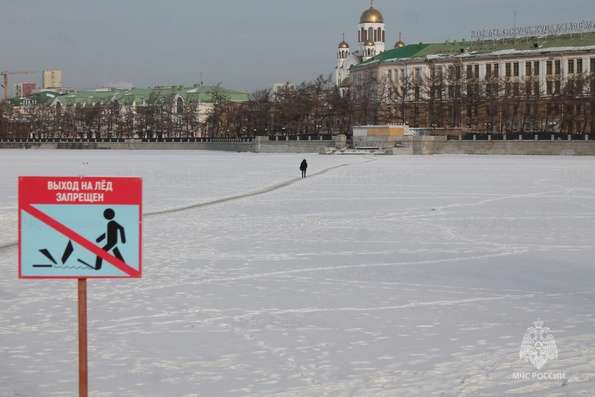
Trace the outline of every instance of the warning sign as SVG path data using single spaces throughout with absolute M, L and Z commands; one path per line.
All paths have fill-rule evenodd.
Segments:
M 142 240 L 142 179 L 125 177 L 19 177 L 19 278 L 141 278 Z

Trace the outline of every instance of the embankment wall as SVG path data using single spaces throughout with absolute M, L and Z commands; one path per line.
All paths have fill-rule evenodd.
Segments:
M 335 140 L 304 140 L 272 141 L 265 137 L 258 137 L 252 141 L 206 142 L 141 142 L 137 141 L 121 142 L 66 142 L 52 143 L 30 142 L 0 142 L 0 149 L 53 149 L 108 150 L 202 150 L 263 153 L 318 153 L 323 148 L 335 146 Z

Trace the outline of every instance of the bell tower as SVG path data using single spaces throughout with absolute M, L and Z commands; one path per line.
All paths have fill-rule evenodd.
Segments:
M 336 85 L 339 86 L 349 75 L 349 65 L 347 65 L 347 61 L 351 54 L 349 44 L 345 40 L 343 33 L 343 40 L 339 43 L 337 51 L 337 55 L 336 78 Z
M 365 56 L 366 44 L 373 43 L 374 45 L 374 51 L 375 55 L 382 53 L 385 49 L 385 43 L 386 37 L 384 19 L 382 13 L 373 6 L 373 0 L 371 0 L 370 7 L 361 14 L 358 26 L 357 37 L 358 43 L 362 54 Z

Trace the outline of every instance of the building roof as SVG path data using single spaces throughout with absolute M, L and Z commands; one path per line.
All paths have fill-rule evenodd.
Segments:
M 387 63 L 406 59 L 425 58 L 430 59 L 434 58 L 458 56 L 471 56 L 506 55 L 516 53 L 539 53 L 549 51 L 557 51 L 587 48 L 595 45 L 595 32 L 589 33 L 573 34 L 543 37 L 534 37 L 493 41 L 470 41 L 435 43 L 418 43 L 388 50 L 354 67 L 364 66 L 377 63 Z
M 383 16 L 380 11 L 371 6 L 371 7 L 363 12 L 360 17 L 360 23 L 384 23 Z
M 401 38 L 399 34 L 399 38 L 397 42 L 395 43 L 394 48 L 401 48 L 405 47 L 406 44 L 405 43 Z
M 59 96 L 55 100 L 60 102 L 63 105 L 92 104 L 98 104 L 110 102 L 114 96 L 114 92 L 110 90 L 93 90 L 91 91 L 80 91 L 74 92 Z
M 41 91 L 25 97 L 14 97 L 10 99 L 10 104 L 14 106 L 27 106 L 47 104 L 51 102 L 60 95 L 58 92 L 50 91 Z
M 212 93 L 218 88 L 211 86 L 197 86 L 194 87 L 172 86 L 145 88 L 117 89 L 109 89 L 87 90 L 73 92 L 66 95 L 59 96 L 55 100 L 65 106 L 81 104 L 88 105 L 101 104 L 116 101 L 122 105 L 130 106 L 135 105 L 139 106 L 166 101 L 178 96 L 187 101 L 208 103 L 212 102 Z M 231 102 L 243 102 L 248 101 L 249 95 L 245 92 L 219 88 L 221 94 L 228 98 Z
M 338 48 L 340 49 L 344 48 L 348 49 L 349 48 L 349 44 L 344 40 L 343 41 L 339 43 Z

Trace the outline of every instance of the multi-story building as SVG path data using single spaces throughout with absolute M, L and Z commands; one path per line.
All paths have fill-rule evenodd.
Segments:
M 50 69 L 42 71 L 42 88 L 52 90 L 59 89 L 63 89 L 63 75 L 61 70 L 57 69 Z
M 32 95 L 36 88 L 36 83 L 32 82 L 23 82 L 15 84 L 15 96 L 20 97 L 26 97 Z
M 398 121 L 421 127 L 465 128 L 490 131 L 561 131 L 571 133 L 595 133 L 595 104 L 593 95 L 595 91 L 595 32 L 581 32 L 572 34 L 503 39 L 492 41 L 476 41 L 441 43 L 421 43 L 394 48 L 351 67 L 350 93 L 355 97 L 377 105 L 365 116 L 369 118 L 389 118 L 385 121 Z
M 161 106 L 177 118 L 182 117 L 185 112 L 190 110 L 195 113 L 200 124 L 206 122 L 215 105 L 214 93 L 216 92 L 232 104 L 240 104 L 248 101 L 249 97 L 248 93 L 241 91 L 225 89 L 226 88 L 198 85 L 192 87 L 174 86 L 145 88 L 115 89 L 109 88 L 71 92 L 65 95 L 59 95 L 51 102 L 51 106 L 59 109 L 105 107 L 110 104 L 116 107 L 121 115 L 129 114 L 136 115 L 148 106 L 155 105 Z
M 595 133 L 595 29 L 594 22 L 556 25 L 550 30 L 543 26 L 516 29 L 495 39 L 437 43 L 420 43 L 407 45 L 399 38 L 393 48 L 385 50 L 386 33 L 383 14 L 371 7 L 362 13 L 357 29 L 358 48 L 353 51 L 344 39 L 338 46 L 335 81 L 343 93 L 349 92 L 359 105 L 354 118 L 358 123 L 405 123 L 417 127 L 453 128 L 492 131 L 560 131 L 572 133 Z M 504 30 L 489 30 L 490 33 Z

